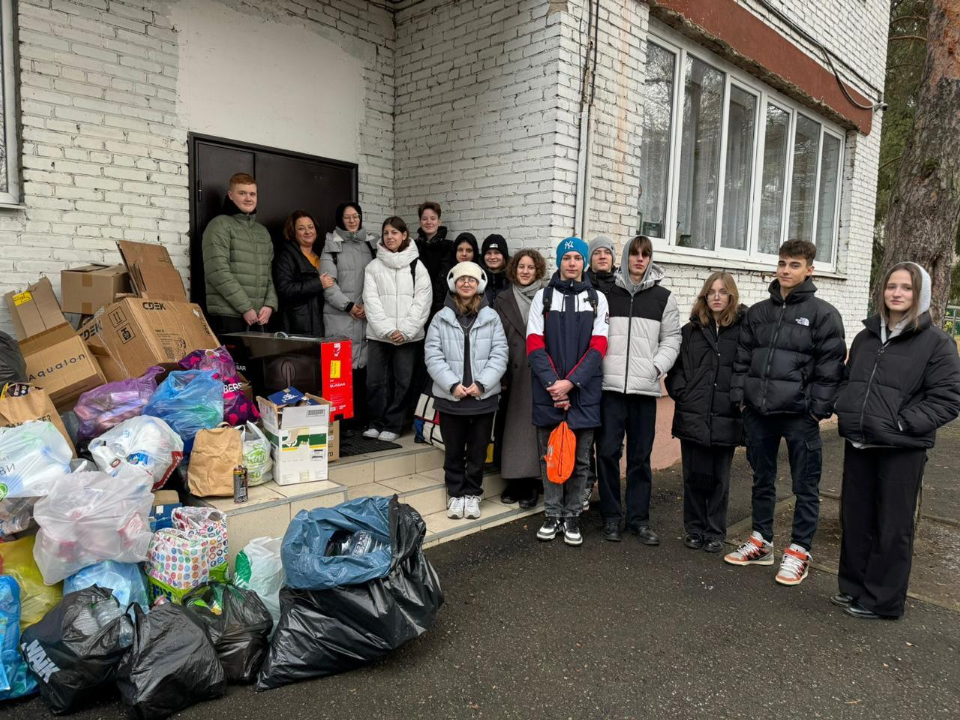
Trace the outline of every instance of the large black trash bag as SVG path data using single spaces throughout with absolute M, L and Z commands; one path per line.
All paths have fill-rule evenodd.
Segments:
M 54 712 L 60 714 L 73 711 L 97 698 L 94 689 L 115 679 L 118 667 L 132 636 L 131 621 L 124 613 L 109 589 L 93 586 L 67 595 L 37 623 L 27 628 L 21 636 L 20 649 L 31 671 L 37 679 L 41 696 Z
M 344 586 L 326 590 L 298 590 L 287 588 L 281 589 L 281 617 L 256 685 L 257 692 L 302 680 L 345 672 L 375 661 L 430 629 L 443 602 L 443 594 L 437 574 L 423 554 L 422 543 L 427 528 L 420 515 L 408 505 L 399 503 L 395 495 L 390 503 L 391 567 L 387 576 L 358 585 Z
M 228 683 L 253 683 L 268 651 L 269 635 L 273 625 L 271 615 L 257 594 L 225 583 L 209 582 L 188 593 L 183 600 L 183 606 L 190 611 L 205 629 L 219 656 Z
M 215 649 L 203 629 L 183 607 L 169 603 L 154 607 L 148 615 L 138 605 L 134 605 L 135 621 L 134 643 L 119 667 L 117 684 L 124 702 L 143 720 L 159 720 L 199 702 L 221 696 L 225 689 L 225 676 Z

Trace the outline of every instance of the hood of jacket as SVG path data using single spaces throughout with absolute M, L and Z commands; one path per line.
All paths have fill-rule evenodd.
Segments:
M 779 279 L 774 279 L 767 288 L 769 292 L 772 300 L 776 305 L 791 304 L 802 302 L 813 296 L 816 292 L 817 288 L 814 283 L 812 277 L 807 277 L 805 281 L 791 291 L 784 302 L 781 292 Z
M 639 283 L 634 283 L 627 269 L 629 265 L 622 265 L 619 272 L 615 275 L 615 284 L 620 287 L 626 290 L 631 296 L 648 289 L 661 282 L 666 276 L 666 272 L 657 264 L 650 262 L 648 265 L 643 277 Z
M 256 212 L 250 213 L 245 213 L 237 207 L 227 194 L 224 198 L 223 205 L 220 214 L 230 216 L 242 221 L 256 221 Z
M 398 252 L 392 252 L 384 247 L 382 240 L 378 243 L 377 250 L 377 257 L 387 268 L 397 269 L 410 266 L 411 263 L 419 258 L 419 252 L 415 243 L 411 240 L 406 249 Z

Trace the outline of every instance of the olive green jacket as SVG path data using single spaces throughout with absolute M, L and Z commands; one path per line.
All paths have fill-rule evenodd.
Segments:
M 202 242 L 207 311 L 211 315 L 239 317 L 251 309 L 258 311 L 263 307 L 279 308 L 272 277 L 273 244 L 267 229 L 256 221 L 255 214 L 238 213 L 231 215 L 220 215 L 211 221 L 204 232 Z

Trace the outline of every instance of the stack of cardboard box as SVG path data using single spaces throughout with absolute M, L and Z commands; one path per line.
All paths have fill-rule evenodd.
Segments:
M 331 403 L 322 397 L 301 393 L 294 388 L 288 388 L 267 398 L 257 397 L 265 434 L 271 445 L 271 450 L 274 461 L 274 478 L 278 485 L 287 485 L 324 480 L 328 479 L 328 463 L 339 458 L 338 422 L 331 422 Z

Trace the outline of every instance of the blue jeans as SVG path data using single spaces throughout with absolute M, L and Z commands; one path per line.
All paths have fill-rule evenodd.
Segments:
M 810 416 L 791 414 L 762 415 L 747 406 L 743 414 L 748 460 L 754 472 L 752 496 L 753 529 L 769 542 L 773 541 L 773 523 L 776 501 L 777 456 L 782 438 L 786 441 L 792 480 L 792 491 L 796 498 L 792 530 L 792 542 L 809 550 L 818 525 L 819 513 L 819 486 L 822 464 L 822 444 L 818 422 Z

